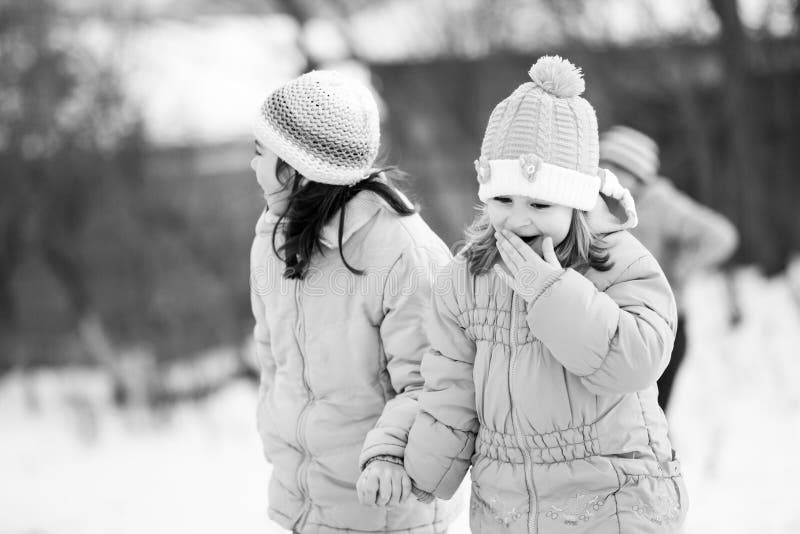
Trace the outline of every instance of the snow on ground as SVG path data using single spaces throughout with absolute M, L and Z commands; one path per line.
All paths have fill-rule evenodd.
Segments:
M 786 276 L 764 279 L 753 268 L 736 272 L 734 279 L 742 314 L 741 324 L 732 329 L 728 323 L 728 293 L 721 277 L 706 277 L 694 281 L 687 296 L 691 312 L 689 330 L 689 352 L 675 389 L 675 403 L 670 413 L 672 436 L 684 467 L 691 500 L 686 532 L 695 533 L 717 532 L 736 533 L 800 533 L 800 512 L 798 508 L 800 471 L 800 366 L 800 293 L 793 297 Z
M 208 400 L 156 412 L 113 409 L 109 384 L 95 372 L 71 370 L 13 374 L 0 380 L 0 534 L 214 533 L 225 532 L 271 534 L 284 532 L 266 518 L 266 492 L 269 466 L 263 461 L 254 422 L 255 388 L 243 382 L 235 383 Z M 784 277 L 767 280 L 748 268 L 734 276 L 743 318 L 734 329 L 728 324 L 728 292 L 721 276 L 706 276 L 691 285 L 687 300 L 691 309 L 689 354 L 677 384 L 670 418 L 673 438 L 683 464 L 691 499 L 686 533 L 800 533 L 797 481 L 800 477 L 800 367 L 800 312 Z M 452 534 L 468 533 L 466 512 L 451 530 Z
M 0 534 L 41 533 L 91 534 L 160 533 L 278 532 L 266 519 L 266 484 L 269 468 L 262 460 L 254 425 L 254 390 L 247 384 L 234 384 L 209 401 L 181 407 L 169 413 L 158 415 L 135 411 L 122 413 L 110 407 L 110 392 L 97 375 L 74 372 L 62 373 L 42 372 L 29 377 L 11 377 L 0 385 L 0 482 Z

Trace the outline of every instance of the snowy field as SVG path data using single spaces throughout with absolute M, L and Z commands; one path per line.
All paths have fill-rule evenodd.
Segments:
M 84 371 L 13 374 L 0 380 L 0 534 L 64 534 L 283 533 L 266 518 L 266 487 L 270 469 L 262 459 L 254 422 L 255 389 L 245 382 L 235 383 L 207 400 L 178 406 L 155 414 L 138 410 L 120 411 L 112 407 L 110 385 L 99 375 Z M 766 280 L 753 270 L 741 270 L 734 277 L 743 318 L 736 328 L 729 325 L 728 292 L 721 276 L 710 276 L 694 281 L 688 296 L 691 311 L 689 355 L 677 383 L 671 421 L 673 438 L 683 463 L 691 498 L 686 533 L 800 533 L 800 454 L 800 298 L 800 286 L 792 290 L 787 276 Z M 465 514 L 452 530 L 453 534 L 469 532 Z

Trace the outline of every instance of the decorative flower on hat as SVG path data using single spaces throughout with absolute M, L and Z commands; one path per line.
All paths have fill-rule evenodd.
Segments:
M 489 164 L 488 159 L 484 156 L 479 157 L 481 158 L 475 160 L 474 163 L 479 183 L 484 184 L 488 183 L 491 177 L 491 173 Z
M 539 170 L 543 162 L 541 158 L 538 155 L 531 153 L 520 155 L 519 158 L 519 162 L 524 176 L 532 183 L 535 178 L 536 172 Z

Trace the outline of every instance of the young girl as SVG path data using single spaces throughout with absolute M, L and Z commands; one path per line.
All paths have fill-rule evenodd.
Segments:
M 425 504 L 410 498 L 411 484 L 402 467 L 407 434 L 417 412 L 417 393 L 421 389 L 420 360 L 428 345 L 423 329 L 423 311 L 429 304 L 433 269 L 450 261 L 449 251 L 386 177 L 389 171 L 372 169 L 379 145 L 378 107 L 367 89 L 333 72 L 317 71 L 298 77 L 273 92 L 264 103 L 255 125 L 256 153 L 251 165 L 264 192 L 268 207 L 258 222 L 251 257 L 251 295 L 261 379 L 257 414 L 266 457 L 273 465 L 268 497 L 270 518 L 297 533 L 401 532 L 411 534 L 435 534 L 444 532 L 455 508 L 447 502 Z
M 611 173 L 598 170 L 598 134 L 594 109 L 580 95 L 585 87 L 579 70 L 558 56 L 541 58 L 529 72 L 531 79 L 498 105 L 490 117 L 477 166 L 481 212 L 467 234 L 468 244 L 436 282 L 428 332 L 431 348 L 421 365 L 425 384 L 419 399 L 420 411 L 411 430 L 405 454 L 405 467 L 418 489 L 445 499 L 452 495 L 471 465 L 472 490 L 470 523 L 473 533 L 584 533 L 677 532 L 688 505 L 681 474 L 668 437 L 666 420 L 657 403 L 656 380 L 666 365 L 673 342 L 676 317 L 674 299 L 662 271 L 648 251 L 625 230 L 637 223 L 632 198 Z

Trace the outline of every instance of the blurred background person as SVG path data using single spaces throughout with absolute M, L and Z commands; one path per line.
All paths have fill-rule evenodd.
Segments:
M 666 412 L 676 376 L 684 359 L 687 346 L 687 333 L 686 310 L 682 294 L 688 278 L 700 270 L 717 268 L 732 256 L 738 244 L 738 233 L 735 227 L 727 218 L 678 190 L 670 180 L 659 175 L 659 149 L 655 141 L 643 133 L 627 126 L 615 125 L 600 135 L 600 164 L 617 175 L 622 185 L 630 190 L 636 204 L 640 222 L 631 231 L 656 257 L 669 281 L 675 294 L 678 310 L 678 326 L 672 356 L 658 383 L 658 400 L 661 407 Z

